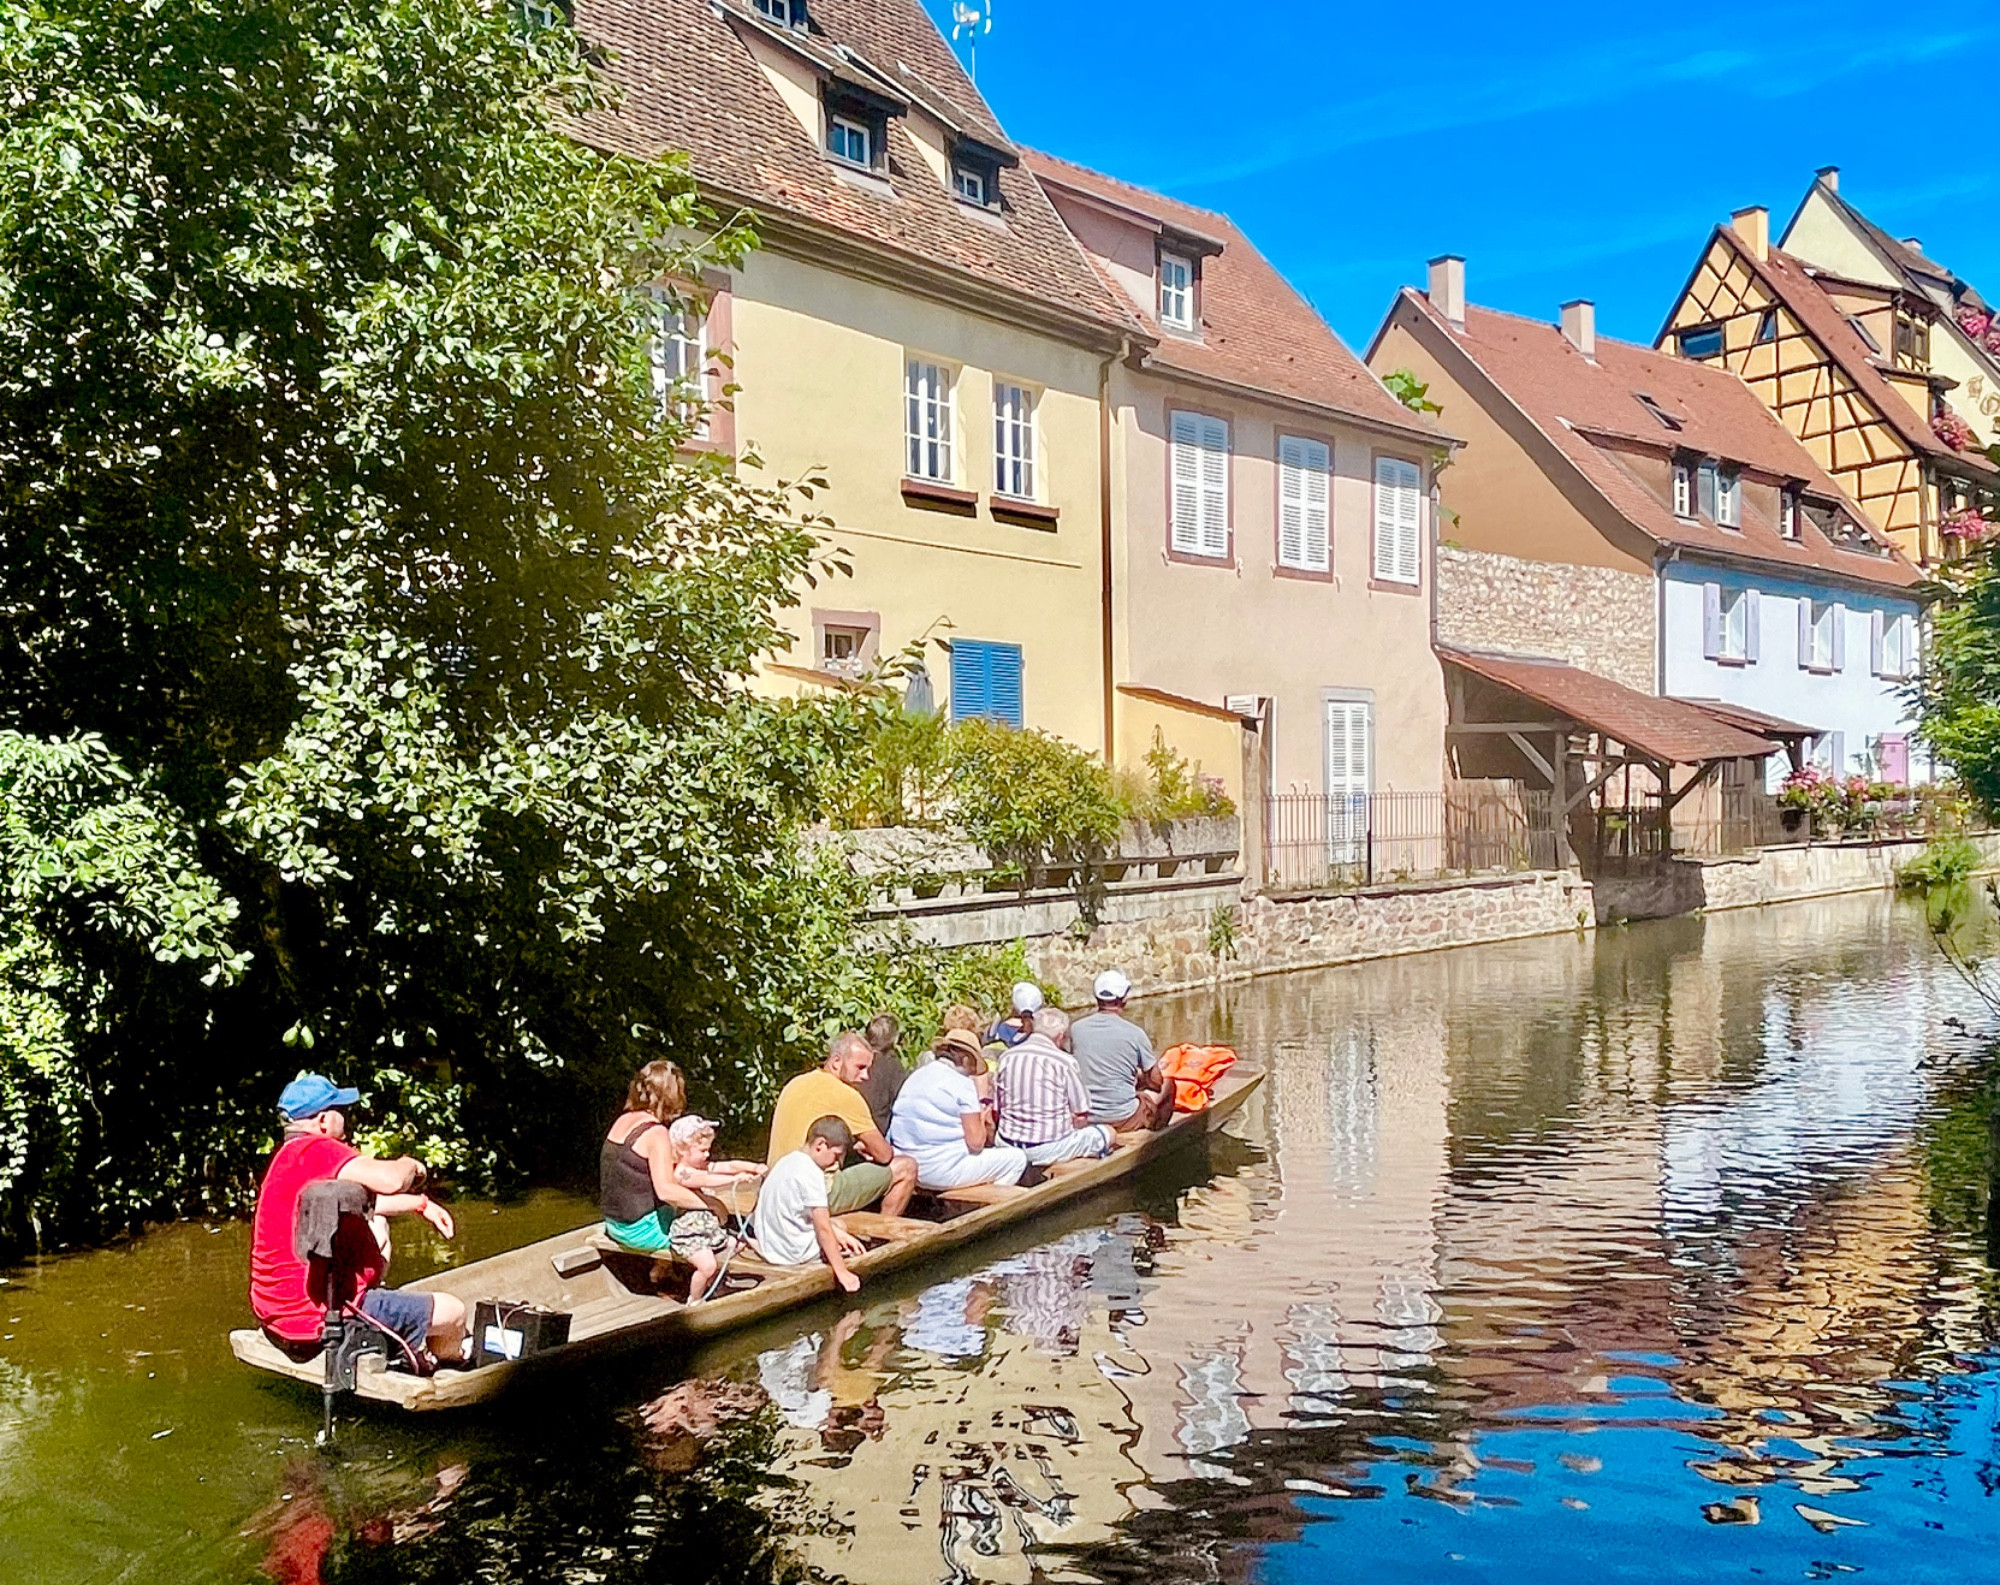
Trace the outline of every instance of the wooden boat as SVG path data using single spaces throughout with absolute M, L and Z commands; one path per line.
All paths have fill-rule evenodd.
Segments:
M 413 1412 L 463 1408 L 491 1400 L 526 1373 L 602 1359 L 625 1349 L 672 1347 L 732 1331 L 834 1294 L 838 1287 L 825 1264 L 781 1268 L 740 1255 L 730 1266 L 730 1277 L 749 1285 L 693 1305 L 654 1289 L 652 1260 L 616 1249 L 597 1223 L 410 1284 L 411 1290 L 449 1292 L 462 1300 L 470 1316 L 481 1299 L 564 1312 L 571 1316 L 568 1344 L 525 1358 L 421 1377 L 363 1360 L 355 1396 Z M 1159 1133 L 1123 1136 L 1108 1157 L 1058 1164 L 1033 1187 L 981 1186 L 918 1199 L 909 1218 L 855 1211 L 835 1219 L 869 1247 L 851 1265 L 864 1282 L 937 1256 L 1126 1177 L 1143 1165 L 1222 1126 L 1262 1082 L 1263 1072 L 1238 1064 L 1223 1075 L 1206 1110 L 1181 1116 Z M 322 1358 L 296 1362 L 273 1346 L 259 1329 L 230 1332 L 231 1351 L 243 1363 L 320 1389 L 326 1379 Z

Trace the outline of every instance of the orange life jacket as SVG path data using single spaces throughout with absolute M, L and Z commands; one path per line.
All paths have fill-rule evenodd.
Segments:
M 1214 1087 L 1224 1073 L 1239 1060 L 1237 1053 L 1229 1047 L 1180 1044 L 1168 1049 L 1159 1059 L 1161 1071 L 1174 1081 L 1176 1096 L 1176 1111 L 1192 1113 L 1207 1109 Z

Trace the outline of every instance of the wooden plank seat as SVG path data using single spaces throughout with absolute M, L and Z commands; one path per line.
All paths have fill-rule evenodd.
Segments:
M 1030 1192 L 1021 1186 L 983 1183 L 948 1190 L 934 1191 L 934 1198 L 942 1202 L 969 1205 L 989 1205 L 1002 1203 Z
M 917 1219 L 891 1216 L 866 1210 L 844 1213 L 834 1218 L 836 1224 L 865 1241 L 898 1242 L 935 1232 L 935 1224 Z

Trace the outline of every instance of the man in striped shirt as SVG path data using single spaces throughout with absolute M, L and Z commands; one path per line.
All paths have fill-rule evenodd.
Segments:
M 1102 1157 L 1115 1143 L 1110 1127 L 1089 1122 L 1089 1100 L 1077 1062 L 1066 1050 L 1071 1020 L 1061 1010 L 1046 1006 L 1034 1011 L 1032 1032 L 1002 1056 L 995 1083 L 1000 1140 L 1024 1150 L 1031 1165 L 1042 1167 L 1072 1159 Z

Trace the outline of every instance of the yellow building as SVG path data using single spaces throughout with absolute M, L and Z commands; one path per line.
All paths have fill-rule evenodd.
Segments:
M 827 478 L 813 505 L 832 519 L 825 549 L 852 573 L 819 579 L 787 617 L 794 645 L 764 679 L 776 689 L 840 682 L 922 640 L 934 698 L 955 717 L 988 716 L 1041 728 L 1112 755 L 1112 698 L 1104 642 L 1106 500 L 1101 393 L 1139 327 L 1090 266 L 917 0 L 580 0 L 574 26 L 601 52 L 618 100 L 579 128 L 592 145 L 646 159 L 685 150 L 702 191 L 719 212 L 751 211 L 763 244 L 739 268 L 701 282 L 702 313 L 679 315 L 663 304 L 658 359 L 663 401 L 699 370 L 717 399 L 703 444 L 735 458 L 755 453 L 775 479 Z
M 1659 348 L 1693 360 L 1718 363 L 1740 376 L 1866 513 L 1911 559 L 1930 564 L 1952 552 L 1952 515 L 1992 500 L 2000 472 L 1972 445 L 1952 443 L 1940 418 L 1955 382 L 1930 364 L 1942 336 L 1938 306 L 1923 294 L 1842 277 L 1770 243 L 1768 211 L 1751 207 L 1716 229 L 1660 333 Z
M 1927 318 L 1927 333 L 1894 348 L 1898 358 L 1921 359 L 1932 373 L 1952 382 L 1943 399 L 1971 428 L 1982 447 L 2000 441 L 2000 330 L 1993 329 L 1993 309 L 1966 280 L 1925 254 L 1920 238 L 1898 238 L 1869 221 L 1841 191 L 1838 168 L 1821 169 L 1784 232 L 1780 245 L 1785 251 L 1832 276 L 1873 287 L 1889 297 L 1938 310 Z

